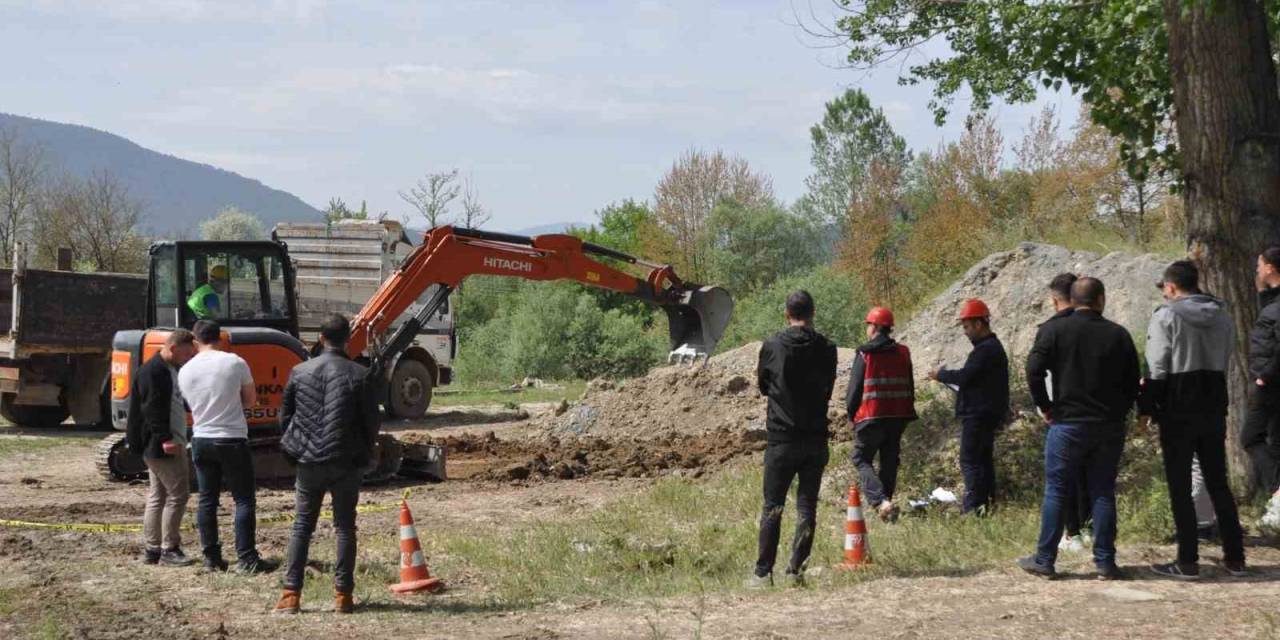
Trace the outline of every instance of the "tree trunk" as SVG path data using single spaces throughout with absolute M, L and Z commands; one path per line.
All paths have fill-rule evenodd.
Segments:
M 1263 6 L 1255 0 L 1194 0 L 1164 0 L 1182 172 L 1184 176 L 1188 250 L 1201 267 L 1205 288 L 1227 301 L 1235 319 L 1238 339 L 1229 374 L 1232 412 L 1228 431 L 1232 476 L 1252 493 L 1246 459 L 1238 443 L 1239 428 L 1250 382 L 1246 368 L 1247 334 L 1257 314 L 1253 272 L 1256 256 L 1268 245 L 1280 241 L 1280 101 Z

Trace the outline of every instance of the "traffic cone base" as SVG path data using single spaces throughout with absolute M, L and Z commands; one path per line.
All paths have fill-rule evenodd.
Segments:
M 401 550 L 400 573 L 400 582 L 389 587 L 392 592 L 401 595 L 405 595 L 424 592 L 435 593 L 443 589 L 444 585 L 441 580 L 430 575 L 407 502 L 402 501 L 400 517 L 400 544 Z
M 844 562 L 838 568 L 844 570 L 855 570 L 863 568 L 872 563 L 865 521 L 862 513 L 860 492 L 855 482 L 850 486 L 846 521 L 845 552 Z

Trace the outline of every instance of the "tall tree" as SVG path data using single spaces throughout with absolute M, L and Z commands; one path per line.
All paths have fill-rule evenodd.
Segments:
M 95 271 L 120 272 L 139 272 L 146 269 L 146 240 L 138 233 L 137 226 L 143 210 L 143 203 L 131 197 L 123 183 L 108 172 L 98 172 L 83 181 L 66 175 L 47 187 L 33 226 L 38 262 L 46 266 L 56 263 L 56 252 L 59 247 L 70 247 L 77 260 L 77 268 Z
M 46 167 L 43 150 L 40 146 L 25 142 L 19 138 L 16 132 L 7 128 L 0 128 L 0 264 L 7 265 L 12 261 L 15 242 L 22 236 L 39 204 L 40 193 L 45 179 Z
M 1234 416 L 1241 415 L 1248 381 L 1243 364 L 1247 348 L 1246 331 L 1257 313 L 1249 271 L 1255 255 L 1266 245 L 1280 240 L 1280 100 L 1273 60 L 1275 44 L 1268 33 L 1280 17 L 1280 3 L 1273 0 L 1109 0 L 1094 3 L 1071 0 L 977 2 L 838 0 L 849 10 L 835 25 L 851 46 L 849 60 L 855 65 L 874 65 L 918 49 L 920 45 L 942 35 L 948 41 L 944 53 L 908 67 L 904 82 L 934 81 L 934 118 L 945 119 L 953 97 L 966 87 L 980 109 L 997 96 L 1013 101 L 1030 101 L 1041 87 L 1058 89 L 1065 83 L 1080 93 L 1096 121 L 1123 138 L 1122 152 L 1135 175 L 1160 158 L 1171 159 L 1182 180 L 1187 220 L 1187 246 L 1205 273 L 1206 285 L 1233 306 L 1240 337 L 1233 359 L 1231 382 Z M 1172 112 L 1177 131 L 1177 145 L 1160 145 L 1158 134 L 1165 114 Z M 1237 469 L 1246 462 L 1237 447 L 1233 447 Z
M 844 221 L 862 182 L 868 179 L 870 167 L 873 162 L 904 168 L 909 161 L 910 156 L 904 139 L 895 132 L 880 108 L 873 107 L 869 98 L 859 89 L 849 89 L 842 95 L 826 104 L 822 121 L 811 128 L 811 161 L 814 173 L 805 180 L 807 191 L 798 206 L 801 210 L 809 213 L 817 222 L 825 224 Z
M 217 215 L 200 223 L 201 236 L 204 240 L 225 241 L 260 240 L 265 239 L 266 235 L 265 227 L 259 218 L 254 214 L 230 205 L 221 210 Z
M 731 200 L 746 208 L 757 208 L 772 204 L 774 197 L 771 178 L 752 170 L 745 159 L 728 157 L 721 151 L 709 153 L 696 149 L 691 149 L 679 157 L 665 176 L 660 181 L 655 190 L 656 217 L 660 225 L 670 232 L 675 240 L 682 276 L 694 281 L 704 281 L 709 274 L 710 242 L 706 232 L 707 221 L 718 204 L 725 200 Z
M 492 217 L 492 213 L 480 203 L 478 191 L 472 179 L 468 177 L 463 181 L 461 201 L 462 213 L 459 220 L 465 228 L 479 229 L 487 224 Z
M 444 172 L 429 173 L 408 190 L 399 192 L 400 198 L 413 207 L 426 223 L 428 228 L 434 228 L 448 223 L 450 219 L 450 207 L 460 194 L 460 186 L 457 182 L 459 171 L 455 168 Z

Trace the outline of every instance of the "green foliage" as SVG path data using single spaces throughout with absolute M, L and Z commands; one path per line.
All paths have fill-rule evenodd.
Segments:
M 864 340 L 863 321 L 868 306 L 861 289 L 853 277 L 829 267 L 819 267 L 811 270 L 781 279 L 758 291 L 736 298 L 734 314 L 718 349 L 724 351 L 765 338 L 782 329 L 785 299 L 790 292 L 800 289 L 808 290 L 814 298 L 816 307 L 815 328 L 839 345 L 848 346 L 859 344 Z
M 565 233 L 580 237 L 584 241 L 637 257 L 644 257 L 643 237 L 646 232 L 656 229 L 656 217 L 647 203 L 626 199 L 611 204 L 595 213 L 599 223 L 584 227 L 570 227 Z M 648 323 L 653 310 L 646 304 L 632 297 L 604 289 L 588 288 L 587 290 L 603 310 L 616 310 Z M 621 266 L 620 261 L 596 256 L 592 258 L 614 266 Z
M 840 96 L 826 104 L 822 122 L 811 127 L 811 162 L 815 172 L 804 181 L 808 191 L 798 204 L 798 209 L 821 223 L 839 223 L 843 220 L 861 185 L 869 177 L 869 167 L 874 161 L 901 167 L 911 159 L 904 139 L 895 132 L 881 109 L 873 107 L 867 95 L 859 89 L 848 89 Z
M 263 224 L 257 216 L 233 206 L 227 206 L 214 217 L 203 221 L 200 225 L 201 235 L 204 240 L 222 241 L 261 240 L 266 238 L 266 232 Z
M 360 210 L 353 210 L 339 197 L 332 197 L 322 214 L 326 223 L 331 224 L 340 220 L 347 219 L 365 220 L 369 219 L 366 202 L 362 200 Z
M 711 273 L 713 282 L 736 293 L 747 294 L 768 286 L 780 278 L 814 266 L 818 261 L 819 242 L 815 224 L 774 204 L 767 204 L 758 208 L 748 208 L 726 199 L 714 209 L 708 223 L 708 231 L 712 237 Z

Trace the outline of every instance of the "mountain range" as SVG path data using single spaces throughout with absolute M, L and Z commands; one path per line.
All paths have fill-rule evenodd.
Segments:
M 0 130 L 13 131 L 21 141 L 41 146 L 50 169 L 85 178 L 95 172 L 108 171 L 128 188 L 130 196 L 144 204 L 143 231 L 159 235 L 170 235 L 186 230 L 194 237 L 198 237 L 198 223 L 230 205 L 258 215 L 268 229 L 277 222 L 319 220 L 320 212 L 294 195 L 232 172 L 147 149 L 121 136 L 83 126 L 53 122 L 9 114 L 0 113 Z

